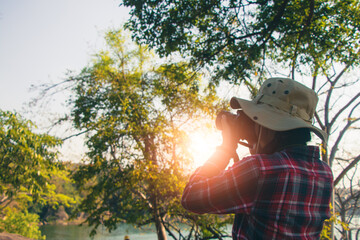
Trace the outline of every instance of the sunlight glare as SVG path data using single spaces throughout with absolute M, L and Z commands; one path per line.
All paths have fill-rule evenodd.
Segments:
M 221 132 L 213 128 L 214 129 L 203 128 L 205 129 L 200 129 L 190 134 L 189 139 L 190 137 L 190 145 L 189 150 L 192 155 L 193 159 L 194 168 L 196 168 L 204 164 L 208 159 L 215 151 L 216 147 L 220 145 L 222 141 Z

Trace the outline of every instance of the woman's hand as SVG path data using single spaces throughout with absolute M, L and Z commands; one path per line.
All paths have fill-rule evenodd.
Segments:
M 223 114 L 221 119 L 222 129 L 222 137 L 223 141 L 222 143 L 222 147 L 226 148 L 228 151 L 232 152 L 236 152 L 237 147 L 240 136 L 239 135 L 239 128 L 238 124 L 231 124 L 229 121 L 231 120 L 225 115 L 227 114 Z

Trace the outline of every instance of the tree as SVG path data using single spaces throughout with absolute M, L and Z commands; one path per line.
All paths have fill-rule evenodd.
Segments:
M 48 192 L 50 185 L 47 185 L 52 174 L 60 164 L 56 161 L 57 155 L 56 147 L 60 145 L 61 141 L 47 134 L 39 134 L 34 132 L 35 125 L 30 121 L 24 120 L 18 114 L 6 111 L 0 111 L 0 177 L 0 210 L 9 205 L 13 200 L 22 201 L 36 201 L 44 200 L 43 198 Z
M 110 231 L 116 228 L 117 224 L 124 221 L 140 226 L 151 223 L 155 223 L 158 239 L 166 239 L 166 230 L 174 239 L 178 239 L 172 231 L 180 231 L 175 225 L 175 219 L 191 225 L 201 225 L 204 229 L 210 229 L 214 232 L 204 232 L 201 234 L 222 234 L 199 220 L 203 218 L 186 213 L 180 206 L 180 197 L 185 184 L 186 176 L 185 172 L 189 165 L 190 157 L 185 147 L 186 131 L 190 131 L 192 124 L 208 114 L 213 114 L 216 108 L 214 103 L 218 100 L 212 91 L 201 92 L 201 75 L 188 69 L 187 63 L 181 62 L 157 64 L 146 47 L 133 44 L 126 36 L 126 32 L 120 31 L 109 31 L 106 35 L 108 50 L 95 55 L 93 62 L 78 75 L 72 76 L 70 80 L 74 85 L 74 91 L 71 102 L 71 116 L 77 129 L 82 132 L 86 132 L 86 143 L 88 150 L 86 159 L 73 176 L 79 187 L 88 193 L 79 206 L 79 210 L 88 213 L 87 221 L 93 228 L 92 234 L 96 234 L 96 228 L 101 224 L 105 225 Z
M 197 1 L 189 0 L 181 1 L 163 0 L 159 1 L 141 0 L 125 0 L 121 3 L 127 7 L 131 7 L 131 17 L 126 26 L 133 31 L 133 35 L 137 42 L 149 44 L 150 47 L 155 48 L 160 55 L 167 55 L 177 52 L 190 57 L 193 66 L 213 66 L 214 72 L 213 82 L 224 79 L 234 83 L 247 82 L 254 72 L 261 72 L 264 66 L 260 62 L 270 54 L 281 55 L 287 59 L 291 59 L 293 69 L 297 66 L 299 58 L 301 63 L 308 61 L 305 53 L 310 46 L 321 55 L 323 50 L 336 48 L 338 54 L 345 50 L 344 57 L 350 59 L 354 57 L 359 48 L 358 40 L 349 36 L 358 35 L 359 27 L 358 1 L 354 0 L 341 1 L 337 0 L 327 1 L 323 0 L 299 1 L 285 0 L 277 1 L 265 0 L 251 1 L 233 0 L 227 1 L 215 0 L 209 1 L 203 0 Z M 353 54 L 347 55 L 350 49 L 354 50 Z
M 244 82 L 252 94 L 256 95 L 256 87 L 265 77 L 273 74 L 289 76 L 313 88 L 320 96 L 319 107 L 316 115 L 317 125 L 330 135 L 329 142 L 322 142 L 322 158 L 335 169 L 340 154 L 346 150 L 346 145 L 342 144 L 346 135 L 359 129 L 356 124 L 359 120 L 358 112 L 360 93 L 351 89 L 359 89 L 359 78 L 357 74 L 360 58 L 360 2 L 355 0 L 336 0 L 326 1 L 322 0 L 300 1 L 285 0 L 277 1 L 190 1 L 172 1 L 168 0 L 152 1 L 124 0 L 122 4 L 131 8 L 131 17 L 126 26 L 133 31 L 133 37 L 139 42 L 148 44 L 164 56 L 177 52 L 190 58 L 193 67 L 207 67 L 212 73 L 214 85 L 225 79 L 236 84 Z M 341 172 L 335 172 L 335 187 L 348 172 L 356 166 L 359 161 L 359 152 L 354 150 Z
M 6 111 L 0 111 L 0 211 L 0 230 L 21 234 L 30 238 L 43 239 L 40 231 L 38 227 L 39 223 L 39 217 L 37 214 L 28 212 L 28 207 L 35 203 L 43 203 L 54 199 L 57 195 L 53 193 L 53 185 L 48 183 L 52 176 L 57 170 L 60 164 L 57 161 L 57 154 L 56 147 L 60 145 L 61 141 L 47 134 L 39 134 L 34 132 L 35 125 L 30 121 L 24 120 L 19 114 Z

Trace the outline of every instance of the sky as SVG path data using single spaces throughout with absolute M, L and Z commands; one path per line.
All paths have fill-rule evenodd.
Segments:
M 65 79 L 68 71 L 80 72 L 91 60 L 91 56 L 104 47 L 104 34 L 107 30 L 119 28 L 129 17 L 129 9 L 119 6 L 122 0 L 0 0 L 0 109 L 19 112 L 25 119 L 33 121 L 39 128 L 47 130 L 47 123 L 51 124 L 51 112 L 57 113 L 62 111 L 58 104 L 67 101 L 60 96 L 56 96 L 57 105 L 52 102 L 44 110 L 32 109 L 28 105 L 32 98 L 39 96 L 39 91 L 30 91 L 32 85 L 37 86 L 48 83 L 58 83 Z M 63 155 L 63 160 L 70 160 L 79 159 L 85 150 L 82 139 L 76 138 L 65 141 L 60 151 Z M 62 127 L 51 131 L 50 134 L 62 138 L 72 134 L 68 132 Z M 195 155 L 201 156 L 201 162 L 206 160 L 208 155 L 194 151 Z M 204 136 L 200 134 L 197 138 L 203 144 L 208 142 L 203 140 Z M 218 143 L 209 142 L 213 145 Z
M 103 36 L 107 30 L 120 27 L 129 16 L 128 9 L 120 6 L 121 0 L 63 0 L 59 1 L 53 0 L 0 0 L 0 79 L 1 83 L 0 92 L 0 109 L 21 112 L 34 95 L 34 92 L 29 91 L 32 85 L 38 85 L 51 82 L 59 82 L 65 78 L 68 71 L 80 71 L 91 60 L 91 55 L 104 46 Z
M 90 62 L 92 55 L 105 47 L 104 36 L 106 31 L 120 27 L 129 18 L 128 9 L 120 6 L 121 0 L 0 0 L 0 110 L 18 112 L 24 119 L 29 119 L 36 124 L 39 130 L 48 129 L 53 115 L 63 111 L 61 104 L 65 105 L 63 96 L 58 96 L 46 105 L 46 109 L 42 111 L 32 109 L 28 104 L 33 98 L 39 96 L 39 91 L 30 91 L 32 85 L 37 86 L 48 83 L 58 83 L 65 79 L 67 71 L 79 72 Z M 60 150 L 64 159 L 78 159 L 85 151 L 83 141 L 78 138 L 65 141 Z M 62 128 L 58 128 L 49 133 L 61 138 L 70 135 Z

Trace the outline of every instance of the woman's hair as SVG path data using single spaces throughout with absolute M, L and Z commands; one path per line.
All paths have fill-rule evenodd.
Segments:
M 310 128 L 299 128 L 297 129 L 295 129 L 286 131 L 276 132 L 276 141 L 278 142 L 279 146 L 283 146 L 299 144 L 304 145 L 311 140 Z
M 306 128 L 297 128 L 299 129 L 295 129 L 286 131 L 276 131 L 270 130 L 274 132 L 274 139 L 265 146 L 262 147 L 258 153 L 269 154 L 271 154 L 284 148 L 296 145 L 306 145 L 311 139 L 310 129 Z

